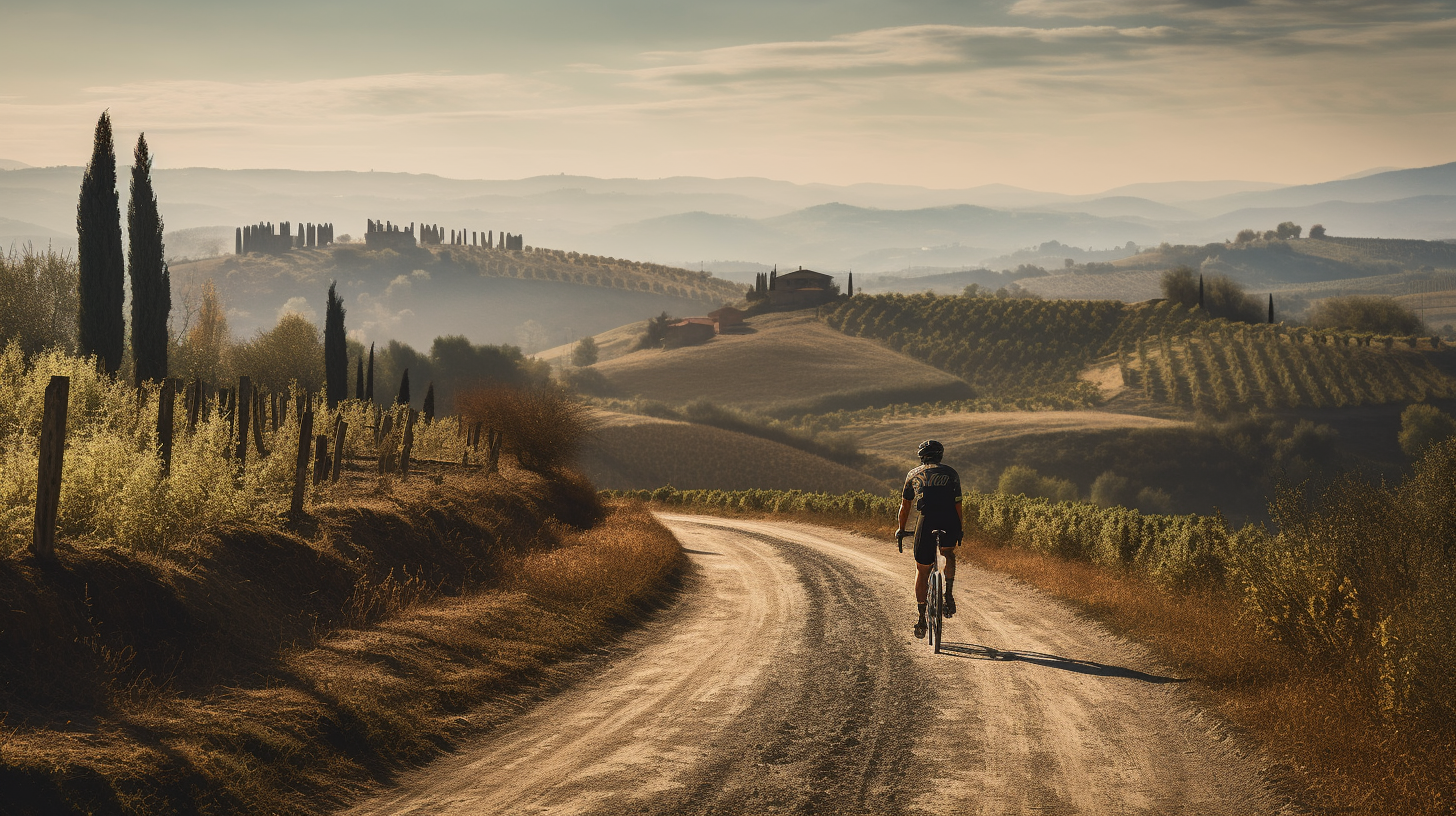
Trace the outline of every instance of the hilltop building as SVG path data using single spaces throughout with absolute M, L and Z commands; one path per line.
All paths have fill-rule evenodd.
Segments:
M 796 271 L 780 275 L 775 271 L 769 276 L 767 296 L 772 308 L 802 308 L 819 305 L 830 300 L 839 294 L 839 290 L 832 276 L 799 267 Z

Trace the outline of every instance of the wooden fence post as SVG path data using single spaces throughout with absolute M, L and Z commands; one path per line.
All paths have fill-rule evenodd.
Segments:
M 493 474 L 499 472 L 499 459 L 503 441 L 503 435 L 500 431 L 493 429 L 487 429 L 486 433 L 487 439 L 486 474 Z
M 57 513 L 62 479 L 69 390 L 69 378 L 62 376 L 52 376 L 45 392 L 43 420 L 39 442 L 39 461 L 34 535 L 32 545 L 32 552 L 38 559 L 53 560 Z
M 252 427 L 254 445 L 260 458 L 266 458 L 268 454 L 264 447 L 263 441 L 264 415 L 264 405 L 261 393 L 255 392 L 254 407 Z
M 313 485 L 318 486 L 323 482 L 330 470 L 329 457 L 329 440 L 327 435 L 320 434 L 315 437 L 314 452 Z
M 333 463 L 331 477 L 331 483 L 337 483 L 341 477 L 345 439 L 348 427 L 348 423 L 341 420 L 336 424 L 333 454 Z
M 248 438 L 251 425 L 251 410 L 253 403 L 253 397 L 250 378 L 246 376 L 239 376 L 236 404 L 236 426 L 237 430 L 236 443 L 236 454 L 239 472 L 245 467 L 248 447 Z
M 407 418 L 403 438 L 400 463 L 401 477 L 405 479 L 409 474 L 409 463 L 413 440 L 413 431 L 417 415 L 415 409 L 407 408 Z
M 162 383 L 160 391 L 157 422 L 157 437 L 161 462 L 161 473 L 164 479 L 169 475 L 172 455 L 175 399 L 175 380 L 166 377 Z
M 308 474 L 308 468 L 311 451 L 313 418 L 312 411 L 300 413 L 300 430 L 298 440 L 294 486 L 291 505 L 291 511 L 295 516 L 301 514 L 303 510 L 304 496 Z
M 386 449 L 393 426 L 394 412 L 392 408 L 388 413 L 384 413 L 379 432 L 376 438 L 379 450 L 379 462 L 378 473 L 383 474 L 390 472 L 393 453 L 392 445 Z
M 199 379 L 194 382 L 192 390 L 190 404 L 188 408 L 188 432 L 189 436 L 195 432 L 202 410 L 202 405 L 204 401 L 204 391 L 205 387 L 203 381 Z

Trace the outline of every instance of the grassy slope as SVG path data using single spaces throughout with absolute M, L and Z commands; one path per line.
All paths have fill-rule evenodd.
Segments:
M 62 549 L 58 568 L 24 559 L 0 561 L 0 711 L 7 721 L 0 737 L 0 787 L 4 813 L 320 813 L 387 782 L 394 771 L 432 756 L 507 714 L 518 704 L 510 694 L 563 679 L 551 665 L 596 648 L 664 589 L 681 556 L 675 540 L 647 514 L 624 507 L 584 530 L 600 517 L 589 485 L 511 471 L 510 478 L 434 485 L 421 477 L 389 499 L 362 495 L 314 509 L 302 535 L 256 526 L 225 529 L 166 559 L 104 549 Z
M 640 351 L 599 364 L 597 368 L 621 393 L 676 404 L 700 399 L 760 412 L 793 412 L 795 408 L 826 410 L 908 401 L 965 398 L 969 389 L 959 379 L 867 340 L 846 336 L 819 323 L 810 311 L 761 315 L 748 321 L 751 333 L 723 335 L 703 345 L 665 351 Z
M 613 360 L 631 353 L 641 334 L 646 330 L 647 321 L 643 320 L 624 325 L 592 335 L 598 347 L 598 364 Z M 576 340 L 535 353 L 533 356 L 559 366 L 564 360 L 569 364 Z
M 602 489 L 652 489 L 666 485 L 687 489 L 798 489 L 839 493 L 862 489 L 882 494 L 889 486 L 867 474 L 786 445 L 735 432 L 695 424 L 604 412 L 596 443 L 583 459 L 583 471 Z

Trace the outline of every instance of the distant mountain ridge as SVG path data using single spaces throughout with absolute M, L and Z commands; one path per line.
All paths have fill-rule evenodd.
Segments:
M 558 175 L 509 180 L 452 179 L 428 174 L 283 170 L 159 169 L 153 174 L 169 232 L 271 221 L 332 221 L 340 234 L 360 235 L 366 219 L 437 223 L 446 229 L 522 233 L 528 245 L 678 264 L 717 257 L 764 265 L 799 265 L 836 271 L 893 272 L 913 266 L 971 265 L 1051 241 L 1097 250 L 1133 242 L 1199 244 L 1227 239 L 1242 228 L 1268 229 L 1280 222 L 1323 223 L 1332 234 L 1429 239 L 1456 238 L 1456 163 L 1390 171 L 1316 184 L 1284 186 L 1269 182 L 1231 180 L 1129 184 L 1093 195 L 1068 195 L 995 184 L 953 190 L 873 183 L 848 185 L 802 184 L 756 177 L 632 179 Z M 49 230 L 61 244 L 74 232 L 75 203 L 82 167 L 7 169 L 0 178 L 0 243 Z M 187 256 L 214 244 L 189 241 Z

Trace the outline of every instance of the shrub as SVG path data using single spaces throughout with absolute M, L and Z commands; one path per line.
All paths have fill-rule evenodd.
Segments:
M 1035 498 L 1039 497 L 1051 499 L 1055 501 L 1075 501 L 1078 497 L 1077 487 L 1067 479 L 1056 477 L 1045 477 L 1030 467 L 1019 465 L 1012 465 L 1004 470 L 998 482 L 997 492 L 1008 495 L 1019 495 Z
M 1390 335 L 1408 335 L 1425 333 L 1425 329 L 1420 319 L 1413 311 L 1390 298 L 1370 296 L 1351 295 L 1326 298 L 1317 302 L 1309 314 L 1310 325 L 1320 329 L 1334 329 L 1346 331 Z
M 1456 419 L 1432 405 L 1420 403 L 1408 406 L 1402 413 L 1398 440 L 1402 451 L 1412 458 L 1418 458 L 1432 445 L 1456 435 Z
M 1119 506 L 1125 506 L 1131 503 L 1134 497 L 1131 482 L 1126 478 L 1118 476 L 1109 470 L 1100 475 L 1093 483 L 1090 489 L 1090 500 L 1100 507 L 1107 508 Z
M 500 437 L 502 450 L 513 455 L 523 468 L 539 472 L 557 470 L 574 461 L 592 434 L 593 422 L 586 406 L 554 388 L 501 387 L 471 389 L 457 395 L 456 402 L 459 415 L 466 423 L 479 423 Z
M 13 249 L 7 254 L 0 254 L 0 342 L 13 341 L 18 343 L 23 353 L 30 354 L 53 348 L 71 351 L 75 346 L 78 303 L 78 267 L 74 257 L 48 249 L 41 253 L 28 245 L 22 250 Z
M 1173 502 L 1169 493 L 1157 488 L 1145 487 L 1138 492 L 1135 502 L 1135 506 L 1140 512 L 1152 514 L 1164 514 L 1171 513 L 1173 509 Z

